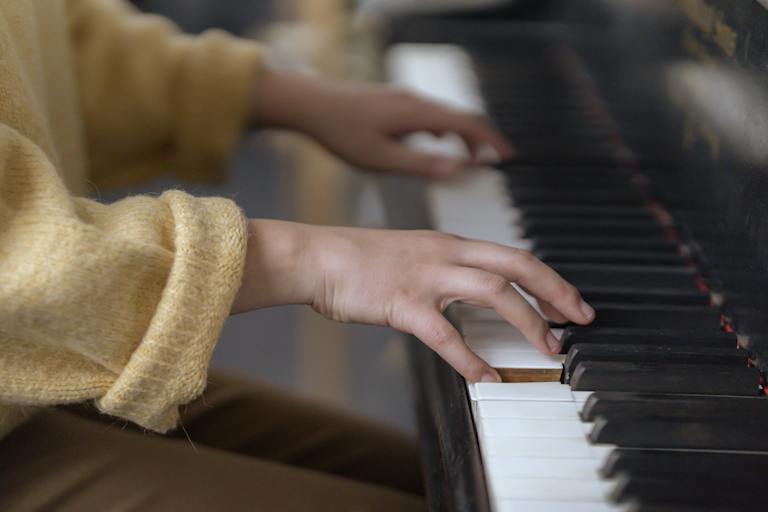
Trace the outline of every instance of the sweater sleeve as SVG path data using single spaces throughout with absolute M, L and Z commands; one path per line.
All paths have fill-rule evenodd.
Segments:
M 165 18 L 140 13 L 122 0 L 68 0 L 69 24 L 93 181 L 98 184 L 125 185 L 172 169 L 181 178 L 199 181 L 218 181 L 222 176 L 223 162 L 228 156 L 242 129 L 264 61 L 262 48 L 257 44 L 240 40 L 218 30 L 211 30 L 194 37 L 184 35 Z
M 241 281 L 246 243 L 245 222 L 238 207 L 228 199 L 196 198 L 174 190 L 157 197 L 136 196 L 108 205 L 70 196 L 44 151 L 18 132 L 0 123 L 0 276 L 0 403 L 21 406 L 50 405 L 93 399 L 101 410 L 161 432 L 176 426 L 178 406 L 195 398 L 205 386 L 208 362 Z

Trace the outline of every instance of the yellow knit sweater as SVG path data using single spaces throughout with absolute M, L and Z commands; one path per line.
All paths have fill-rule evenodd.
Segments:
M 209 358 L 240 283 L 246 243 L 244 220 L 234 202 L 218 198 L 196 198 L 174 190 L 157 197 L 132 197 L 107 206 L 83 197 L 97 184 L 131 182 L 172 168 L 184 178 L 214 178 L 241 128 L 262 62 L 260 48 L 213 31 L 196 38 L 183 36 L 165 20 L 140 14 L 117 0 L 0 0 L 0 437 L 39 407 L 94 399 L 100 410 L 161 432 L 176 426 L 178 406 L 196 397 L 204 389 Z

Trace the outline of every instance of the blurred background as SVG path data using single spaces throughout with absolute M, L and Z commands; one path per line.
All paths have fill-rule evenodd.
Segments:
M 214 356 L 213 365 L 268 382 L 371 417 L 409 432 L 414 431 L 402 340 L 389 329 L 329 322 L 306 307 L 283 307 L 245 314 L 229 318 Z M 129 194 L 158 192 L 172 187 L 181 188 L 197 195 L 221 195 L 234 198 L 250 217 L 275 218 L 321 224 L 384 226 L 383 209 L 372 177 L 358 173 L 328 155 L 307 140 L 293 134 L 269 132 L 246 133 L 229 166 L 229 178 L 223 186 L 207 186 L 174 182 L 170 176 L 141 187 L 101 192 L 101 200 L 112 201 Z M 361 80 L 375 78 L 377 70 L 369 68 L 374 44 L 354 32 L 354 16 L 347 1 L 335 0 L 134 0 L 141 10 L 158 13 L 173 19 L 184 30 L 193 34 L 215 26 L 269 45 L 276 65 L 329 76 Z

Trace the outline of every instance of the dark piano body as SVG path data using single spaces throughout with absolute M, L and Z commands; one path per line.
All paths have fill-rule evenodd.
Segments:
M 757 0 L 566 0 L 521 2 L 483 11 L 399 18 L 390 23 L 389 42 L 456 43 L 472 54 L 490 116 L 522 150 L 520 160 L 510 164 L 510 179 L 517 188 L 516 202 L 568 202 L 568 194 L 583 194 L 601 204 L 611 204 L 612 177 L 605 182 L 595 168 L 609 168 L 631 173 L 643 194 L 645 204 L 660 204 L 673 220 L 671 235 L 687 252 L 683 256 L 694 262 L 702 283 L 718 301 L 726 330 L 734 330 L 762 375 L 768 368 L 768 151 L 768 9 Z M 420 343 L 409 344 L 429 498 L 433 510 L 490 510 L 489 502 L 464 381 Z M 384 184 L 385 194 L 394 196 L 389 213 L 392 226 L 404 228 L 430 227 L 418 184 L 394 180 Z M 541 253 L 557 264 L 559 255 L 582 254 L 591 242 L 588 228 L 572 240 L 542 235 Z M 567 178 L 561 195 L 536 196 L 536 185 L 559 182 L 561 168 L 584 179 Z M 589 103 L 592 123 L 585 127 L 571 113 L 572 101 Z M 757 488 L 742 501 L 757 503 L 764 498 Z M 559 231 L 540 219 L 536 229 Z M 632 257 L 631 241 L 620 255 Z M 578 267 L 563 265 L 579 279 Z M 544 178 L 529 176 L 542 168 Z M 736 485 L 733 492 L 745 494 L 743 486 Z M 604 249 L 597 240 L 595 254 Z

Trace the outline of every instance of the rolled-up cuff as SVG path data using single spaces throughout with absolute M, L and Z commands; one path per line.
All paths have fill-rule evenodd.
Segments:
M 198 397 L 206 385 L 209 361 L 242 279 L 247 239 L 245 220 L 239 208 L 230 200 L 218 198 L 195 198 L 178 191 L 170 191 L 161 196 L 171 210 L 175 225 L 175 259 L 158 307 L 142 340 L 111 387 L 96 403 L 103 412 L 130 420 L 148 429 L 164 432 L 175 427 L 178 421 L 178 407 Z

